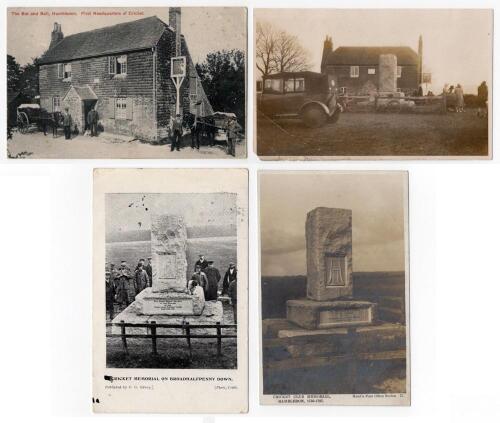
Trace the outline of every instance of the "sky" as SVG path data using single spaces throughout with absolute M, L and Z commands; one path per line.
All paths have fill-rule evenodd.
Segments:
M 363 271 L 405 271 L 404 208 L 407 179 L 404 173 L 376 173 L 370 172 L 360 173 L 303 172 L 271 173 L 267 172 L 260 175 L 261 272 L 262 276 L 277 276 L 306 275 L 305 225 L 307 213 L 317 207 L 343 208 L 352 210 L 353 238 L 353 270 L 358 272 Z
M 423 9 L 419 10 L 361 9 L 356 10 L 324 9 L 295 10 L 291 9 L 259 9 L 254 11 L 254 21 L 266 21 L 298 37 L 304 47 L 308 49 L 311 55 L 312 70 L 319 72 L 324 39 L 327 35 L 332 36 L 334 48 L 341 46 L 410 46 L 417 52 L 419 35 L 423 35 L 423 56 L 424 72 L 432 72 L 432 91 L 441 93 L 444 83 L 455 85 L 460 82 L 466 92 L 477 93 L 477 86 L 484 80 L 491 81 L 492 56 L 492 10 L 439 10 Z
M 161 194 L 121 194 L 106 194 L 105 213 L 106 234 L 123 231 L 138 230 L 149 230 L 151 226 L 151 214 L 175 214 L 184 216 L 186 227 L 216 225 L 236 225 L 236 194 L 224 193 L 201 193 L 187 194 L 183 193 Z
M 7 52 L 16 58 L 19 64 L 23 65 L 45 52 L 49 45 L 54 22 L 62 23 L 62 30 L 65 36 L 103 27 L 156 15 L 168 24 L 168 7 L 163 8 L 32 8 L 24 8 L 24 11 L 37 12 L 35 11 L 56 12 L 66 11 L 76 12 L 79 16 L 13 16 L 11 12 L 23 10 L 18 8 L 12 8 L 8 10 Z M 196 8 L 182 8 L 181 29 L 186 39 L 194 62 L 199 62 L 203 61 L 207 53 L 224 49 L 238 49 L 246 51 L 247 40 L 246 27 L 246 10 L 242 8 L 228 8 L 216 7 Z M 141 11 L 143 15 L 99 16 L 89 16 L 81 15 L 82 11 L 94 11 L 92 10 L 125 12 L 132 11 Z

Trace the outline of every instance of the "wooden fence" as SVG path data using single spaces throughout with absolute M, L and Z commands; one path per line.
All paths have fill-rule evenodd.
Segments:
M 223 334 L 222 329 L 236 329 L 237 324 L 221 324 L 218 322 L 212 325 L 197 325 L 186 322 L 182 324 L 158 324 L 154 321 L 147 323 L 125 323 L 123 320 L 118 323 L 107 323 L 106 327 L 115 326 L 120 327 L 121 334 L 115 334 L 109 333 L 105 335 L 109 338 L 121 338 L 123 349 L 128 354 L 128 348 L 127 339 L 133 338 L 140 339 L 151 339 L 152 355 L 158 355 L 157 344 L 157 339 L 186 339 L 189 350 L 189 357 L 192 358 L 192 339 L 217 339 L 217 355 L 222 356 L 222 339 L 237 338 L 237 334 Z M 146 328 L 148 333 L 142 334 L 127 333 L 125 328 Z M 158 333 L 156 329 L 176 329 L 183 330 L 178 334 L 166 334 Z M 216 334 L 196 334 L 191 331 L 198 329 L 215 329 Z

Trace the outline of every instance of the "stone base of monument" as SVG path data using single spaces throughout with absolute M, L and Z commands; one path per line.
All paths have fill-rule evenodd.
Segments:
M 319 329 L 341 327 L 369 325 L 375 321 L 376 304 L 365 301 L 345 300 L 323 301 L 318 301 L 306 299 L 298 300 L 287 300 L 287 319 L 301 327 L 308 329 Z
M 201 315 L 205 304 L 204 300 L 200 300 L 192 295 L 186 293 L 172 292 L 153 292 L 151 287 L 149 287 L 140 292 L 134 299 L 140 314 L 151 315 L 178 315 L 182 316 L 189 315 Z
M 135 301 L 113 319 L 112 323 L 119 323 L 123 321 L 126 323 L 150 323 L 154 321 L 158 324 L 175 324 L 175 325 L 187 323 L 194 325 L 213 325 L 219 322 L 224 325 L 223 312 L 223 307 L 221 301 L 206 301 L 201 315 L 179 315 L 143 314 L 138 301 Z M 148 328 L 139 328 L 127 327 L 126 332 L 130 334 L 149 334 Z M 171 331 L 178 333 L 180 329 L 165 329 L 159 328 L 156 333 L 168 333 Z M 121 334 L 121 327 L 112 325 L 111 329 L 111 333 L 116 334 Z M 196 329 L 198 335 L 202 333 L 201 329 Z M 215 329 L 211 329 L 212 333 Z

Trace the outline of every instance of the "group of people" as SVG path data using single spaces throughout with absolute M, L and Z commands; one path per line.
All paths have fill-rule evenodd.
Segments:
M 457 113 L 461 113 L 465 112 L 464 105 L 465 107 L 464 98 L 464 93 L 462 88 L 460 84 L 456 84 L 458 85 L 456 87 L 452 85 L 448 87 L 446 84 L 444 88 L 443 92 L 445 95 L 454 97 L 455 101 L 455 112 Z
M 73 118 L 68 108 L 65 108 L 64 113 L 54 112 L 52 119 L 45 110 L 42 110 L 42 117 L 41 121 L 42 125 L 42 130 L 45 136 L 47 135 L 49 122 L 52 127 L 52 134 L 55 139 L 58 135 L 58 130 L 60 126 L 62 126 L 64 134 L 66 140 L 70 140 L 73 133 L 77 133 L 78 130 L 73 126 Z M 91 137 L 98 136 L 98 130 L 99 116 L 94 105 L 88 113 L 86 117 L 86 125 L 85 130 L 88 131 Z
M 114 316 L 114 305 L 115 301 L 123 308 L 127 307 L 141 291 L 152 285 L 152 270 L 151 257 L 146 261 L 141 258 L 136 266 L 133 272 L 124 259 L 117 268 L 114 263 L 110 263 L 106 272 L 106 310 L 109 314 L 109 318 L 112 320 Z
M 189 292 L 194 293 L 195 288 L 200 287 L 203 291 L 204 299 L 207 301 L 217 300 L 219 296 L 218 293 L 219 283 L 221 279 L 221 275 L 218 269 L 214 265 L 213 260 L 206 260 L 204 255 L 200 255 L 194 266 L 194 272 L 188 282 L 186 287 Z M 229 296 L 233 310 L 234 321 L 237 323 L 237 272 L 235 264 L 231 262 L 223 278 L 221 296 Z
M 123 309 L 133 302 L 136 296 L 146 288 L 152 286 L 152 258 L 148 256 L 147 261 L 141 258 L 133 271 L 124 259 L 118 266 L 111 262 L 106 268 L 106 310 L 111 321 L 114 317 L 114 307 L 115 301 Z M 221 279 L 221 274 L 212 260 L 206 260 L 204 255 L 200 255 L 194 266 L 194 272 L 186 285 L 186 291 L 193 295 L 203 296 L 206 302 L 219 299 L 219 283 Z M 228 268 L 223 278 L 221 296 L 228 296 L 231 301 L 235 324 L 237 320 L 237 270 L 234 263 L 230 263 Z
M 190 118 L 190 123 L 185 126 L 189 127 L 191 135 L 191 149 L 200 149 L 200 140 L 205 130 L 209 139 L 209 144 L 212 148 L 215 144 L 215 133 L 218 128 L 213 123 L 205 122 L 201 122 L 198 116 L 193 114 Z M 184 126 L 182 118 L 180 114 L 177 113 L 172 123 L 172 136 L 170 149 L 178 151 L 182 148 L 182 139 L 184 131 Z M 229 155 L 235 156 L 235 147 L 238 130 L 238 126 L 236 118 L 229 118 L 224 129 L 227 136 L 227 146 L 226 153 Z

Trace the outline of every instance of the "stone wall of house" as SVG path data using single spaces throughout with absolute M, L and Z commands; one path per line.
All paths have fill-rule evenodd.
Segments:
M 108 56 L 97 57 L 72 61 L 72 72 L 71 81 L 58 78 L 58 64 L 41 64 L 39 77 L 41 106 L 49 111 L 53 111 L 53 98 L 57 96 L 61 99 L 61 110 L 63 106 L 62 101 L 72 86 L 78 87 L 88 85 L 98 97 L 97 109 L 104 131 L 133 136 L 144 140 L 153 141 L 157 139 L 155 116 L 153 100 L 153 54 L 151 49 L 127 53 L 127 75 L 115 75 L 109 74 L 109 61 Z M 125 99 L 127 106 L 127 114 L 122 118 L 118 118 L 116 111 L 117 99 Z M 75 116 L 73 120 L 78 121 L 79 130 L 83 129 L 81 119 Z

